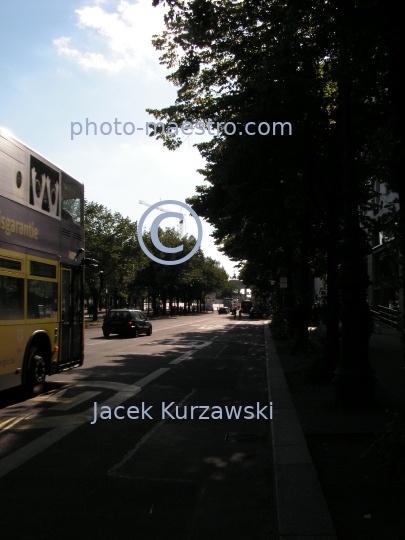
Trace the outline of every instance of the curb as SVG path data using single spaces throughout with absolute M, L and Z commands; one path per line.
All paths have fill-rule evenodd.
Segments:
M 276 514 L 278 536 L 280 540 L 337 540 L 336 534 L 333 524 L 305 438 L 288 387 L 271 334 L 268 324 L 264 323 L 264 329 L 266 356 L 266 364 L 269 400 L 273 405 L 273 418 L 270 424 L 273 453 L 273 468 L 275 484 Z

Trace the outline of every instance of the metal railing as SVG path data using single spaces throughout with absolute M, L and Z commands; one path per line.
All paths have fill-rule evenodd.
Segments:
M 399 310 L 390 308 L 383 306 L 378 305 L 377 310 L 373 309 L 370 309 L 373 321 L 374 328 L 377 333 L 381 333 L 381 324 L 384 324 L 395 329 L 399 330 L 399 318 L 400 314 Z

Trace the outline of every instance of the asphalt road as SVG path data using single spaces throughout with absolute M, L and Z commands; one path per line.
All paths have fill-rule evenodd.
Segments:
M 212 314 L 153 321 L 153 335 L 124 339 L 114 336 L 104 340 L 100 327 L 86 329 L 85 362 L 83 367 L 50 378 L 45 393 L 35 399 L 21 401 L 11 392 L 3 393 L 3 406 L 0 410 L 0 494 L 1 500 L 0 537 L 5 540 L 157 539 L 202 540 L 267 540 L 273 538 L 273 510 L 269 426 L 271 411 L 268 404 L 262 322 L 248 319 L 234 320 L 232 316 Z

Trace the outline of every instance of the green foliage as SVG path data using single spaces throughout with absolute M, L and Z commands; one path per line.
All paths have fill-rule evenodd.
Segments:
M 369 208 L 370 192 L 375 177 L 389 182 L 391 165 L 385 158 L 395 152 L 393 137 L 393 115 L 382 121 L 385 109 L 394 112 L 388 98 L 393 73 L 388 70 L 387 58 L 398 40 L 398 24 L 392 37 L 389 32 L 392 17 L 386 14 L 382 3 L 369 0 L 346 2 L 315 0 L 259 0 L 242 2 L 198 0 L 179 1 L 168 0 L 169 12 L 166 18 L 166 31 L 153 42 L 162 53 L 161 60 L 171 71 L 168 78 L 178 89 L 176 103 L 160 110 L 148 109 L 157 119 L 181 125 L 184 121 L 257 122 L 289 121 L 293 127 L 293 136 L 225 136 L 219 132 L 210 141 L 196 145 L 208 164 L 200 172 L 208 185 L 196 186 L 197 195 L 188 199 L 195 210 L 215 227 L 214 237 L 221 248 L 233 261 L 240 261 L 246 282 L 264 294 L 268 292 L 268 281 L 276 278 L 279 267 L 288 267 L 298 296 L 302 296 L 303 265 L 308 276 L 326 275 L 326 259 L 329 250 L 336 250 L 342 237 L 343 203 L 357 197 L 364 212 Z M 349 88 L 351 106 L 350 132 L 353 178 L 350 189 L 341 182 L 346 154 L 342 102 L 345 88 Z M 182 140 L 160 135 L 168 149 L 176 149 Z M 337 226 L 339 238 L 331 233 Z
M 124 294 L 128 283 L 133 280 L 138 267 L 139 256 L 141 252 L 139 246 L 133 243 L 137 233 L 137 224 L 132 222 L 118 213 L 113 213 L 105 207 L 96 203 L 86 201 L 85 208 L 85 222 L 86 256 L 95 259 L 99 262 L 99 269 L 103 271 L 103 281 L 115 295 Z M 97 288 L 98 282 L 94 280 L 94 272 L 89 270 L 86 274 L 86 282 L 93 294 Z
M 330 185 L 325 180 L 325 169 L 335 162 L 337 86 L 330 74 L 333 62 L 331 56 L 326 51 L 333 41 L 328 29 L 320 26 L 320 19 L 327 20 L 334 8 L 323 2 L 229 2 L 190 1 L 186 2 L 169 2 L 171 9 L 166 22 L 167 31 L 154 42 L 163 53 L 161 61 L 174 70 L 168 77 L 179 89 L 175 105 L 159 110 L 149 110 L 157 119 L 180 124 L 186 119 L 193 122 L 206 120 L 241 123 L 287 121 L 293 125 L 293 136 L 239 136 L 227 137 L 219 133 L 210 141 L 196 145 L 208 164 L 200 172 L 209 185 L 196 186 L 197 195 L 188 200 L 196 211 L 216 228 L 213 235 L 220 248 L 233 260 L 242 262 L 244 282 L 255 288 L 257 293 L 268 294 L 270 278 L 275 279 L 279 267 L 290 267 L 295 285 L 299 289 L 302 242 L 308 240 L 308 257 L 312 275 L 325 273 L 325 254 L 327 250 L 327 219 Z M 180 140 L 162 137 L 171 150 L 180 144 Z M 329 180 L 334 181 L 336 175 L 331 174 Z

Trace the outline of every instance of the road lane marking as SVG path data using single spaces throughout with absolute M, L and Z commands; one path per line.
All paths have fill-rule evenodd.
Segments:
M 38 408 L 28 408 L 21 414 L 13 417 L 8 421 L 0 426 L 0 433 L 8 430 L 12 428 L 17 424 L 22 421 L 27 419 L 31 419 L 37 417 L 41 413 L 42 409 Z
M 28 416 L 25 417 L 17 418 L 10 419 L 12 420 L 5 426 L 4 427 L 2 426 L 1 432 L 6 431 L 12 428 L 17 424 L 22 421 L 28 418 L 31 418 Z
M 0 424 L 0 431 L 4 430 L 8 425 L 12 424 L 13 421 L 17 419 L 14 417 L 13 417 L 6 420 Z
M 58 381 L 56 380 L 51 382 L 68 384 L 70 388 L 71 387 L 85 387 L 87 386 L 104 388 L 113 390 L 120 391 L 128 387 L 128 384 L 115 382 L 101 381 L 85 381 L 81 379 L 78 382 L 74 381 L 66 383 L 66 380 L 62 381 Z
M 62 398 L 61 402 L 49 410 L 56 411 L 66 411 L 71 409 L 92 398 L 101 393 L 100 391 L 98 392 L 91 391 L 87 391 L 71 398 Z
M 146 345 L 151 346 L 165 346 L 186 347 L 193 347 L 197 349 L 200 349 L 210 345 L 212 341 L 190 340 L 186 341 L 165 339 L 167 340 L 155 340 L 157 341 L 147 343 Z
M 34 402 L 35 405 L 38 402 L 46 402 L 52 399 L 61 397 L 67 390 L 66 388 L 59 391 L 54 390 L 45 394 L 36 397 L 29 400 L 22 407 L 21 405 L 8 407 L 2 411 L 1 416 L 6 417 L 12 415 L 12 418 L 0 424 L 0 433 L 9 430 L 21 421 L 37 417 L 41 413 L 42 409 L 40 408 L 32 407 L 30 404 Z
M 226 344 L 213 359 L 216 359 L 227 346 Z
M 83 413 L 79 413 L 68 417 L 60 417 L 64 423 L 53 429 L 31 442 L 0 460 L 0 478 L 4 476 L 40 453 L 92 419 L 94 414 L 94 405 Z M 160 368 L 135 383 L 122 388 L 121 383 L 110 383 L 94 381 L 83 381 L 75 386 L 98 386 L 102 387 L 108 384 L 110 388 L 117 385 L 121 387 L 119 391 L 115 395 L 103 402 L 103 405 L 115 407 L 139 393 L 145 385 L 154 380 L 172 368 Z M 7 430 L 17 423 L 24 419 L 28 419 L 39 414 L 42 410 L 38 409 L 33 413 L 32 409 L 25 417 L 18 418 L 15 423 L 8 424 L 3 430 Z M 210 344 L 212 342 L 205 342 L 197 348 L 199 349 Z M 177 358 L 180 363 L 184 358 L 184 354 Z M 53 398 L 52 393 L 48 398 Z M 191 353 L 187 353 L 189 357 Z
M 107 475 L 115 476 L 115 472 L 125 464 L 137 451 L 166 421 L 166 419 L 163 419 L 159 422 L 144 435 L 134 448 L 127 453 L 120 462 L 112 467 L 107 471 Z M 181 406 L 185 401 L 195 393 L 195 390 L 192 390 L 189 394 L 182 399 L 176 406 Z M 174 405 L 168 409 L 169 411 L 173 409 Z
M 31 402 L 41 402 L 48 401 L 52 399 L 58 399 L 62 397 L 66 392 L 68 388 L 64 388 L 64 389 L 57 391 L 54 390 L 38 396 L 29 400 Z
M 99 338 L 87 338 L 85 345 L 90 346 L 103 343 L 105 344 L 109 342 L 114 344 L 114 340 L 103 339 Z M 177 325 L 169 326 L 158 328 L 153 328 L 153 333 L 159 332 L 164 330 L 185 326 L 191 326 L 191 321 L 187 322 L 189 323 L 185 323 Z M 97 339 L 101 339 L 95 343 L 92 341 L 99 340 Z
M 190 322 L 178 325 L 168 326 L 162 328 L 158 328 L 155 330 L 153 330 L 153 332 L 157 332 L 168 329 L 184 326 L 193 326 L 189 323 L 191 323 L 191 320 Z
M 153 372 L 149 375 L 137 382 L 136 385 L 142 387 L 158 377 L 166 372 L 170 370 L 170 368 L 159 368 L 159 369 Z
M 94 417 L 94 405 L 83 413 L 71 416 L 65 423 L 55 428 L 7 456 L 0 460 L 0 477 L 4 476 L 40 453 L 66 436 L 85 423 L 89 422 Z M 104 404 L 112 407 L 116 407 L 141 391 L 141 387 L 134 385 L 129 385 L 128 388 L 123 390 L 104 402 Z
M 34 419 L 29 418 L 21 420 L 20 424 L 17 428 L 19 432 L 25 430 L 50 429 L 55 428 L 64 424 L 69 423 L 77 416 L 75 415 L 66 415 L 62 416 L 39 417 Z
M 196 351 L 197 353 L 197 349 L 184 353 L 184 354 L 174 360 L 168 363 L 174 365 L 178 364 L 184 360 L 190 358 Z
M 0 460 L 0 478 L 4 476 L 29 460 L 42 452 L 84 424 L 89 422 L 94 417 L 94 405 L 83 413 L 71 416 L 61 425 L 55 428 L 7 456 Z M 133 385 L 129 385 L 107 400 L 102 404 L 114 408 L 135 395 L 141 391 L 143 386 L 147 384 L 169 370 L 171 368 L 161 368 L 142 379 Z
M 149 477 L 136 477 L 118 474 L 110 474 L 116 478 L 121 478 L 130 480 L 135 481 L 143 480 L 144 481 L 153 481 L 161 483 L 161 482 L 191 484 L 195 482 L 194 480 L 186 479 L 161 478 Z
M 33 457 L 39 454 L 52 445 L 73 431 L 88 419 L 81 421 L 77 420 L 76 422 L 68 423 L 53 429 L 35 440 L 9 455 L 4 458 L 0 461 L 0 477 L 4 476 L 26 462 Z
M 224 325 L 214 324 L 210 324 L 201 326 L 200 324 L 196 324 L 191 326 L 194 327 L 201 329 L 207 329 L 220 328 L 224 328 Z

